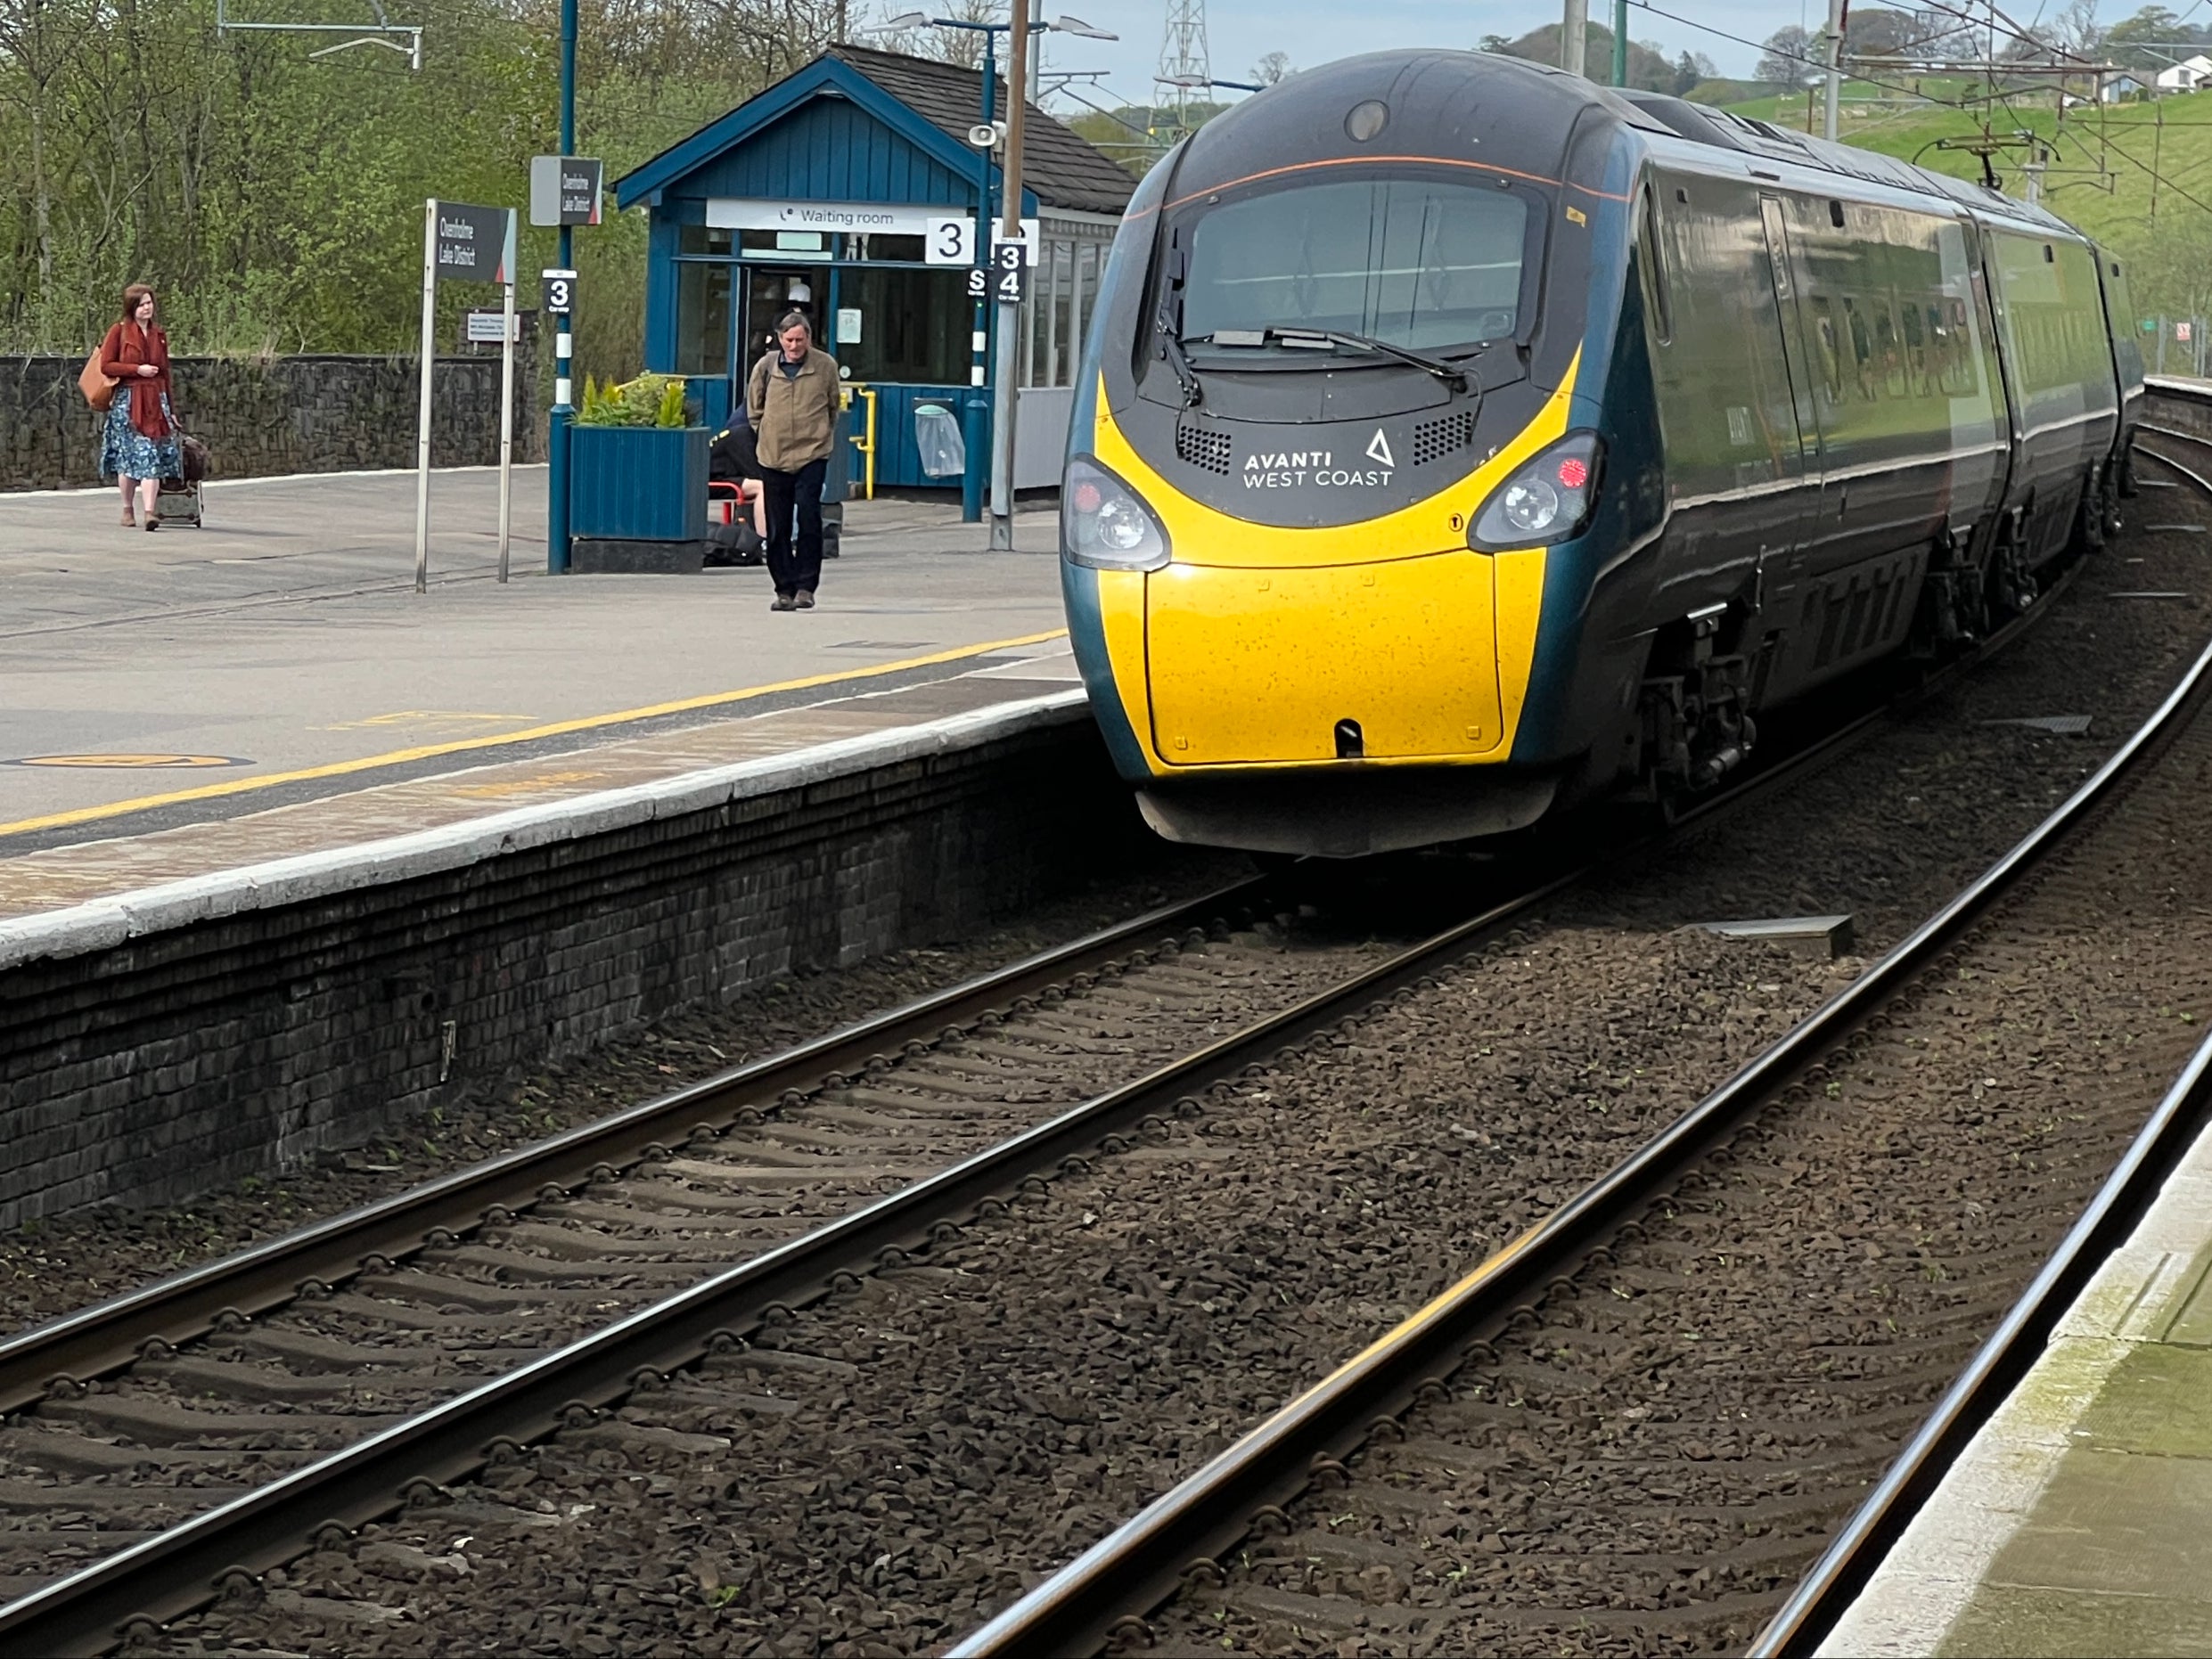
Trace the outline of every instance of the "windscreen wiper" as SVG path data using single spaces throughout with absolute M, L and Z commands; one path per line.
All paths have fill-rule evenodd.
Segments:
M 1224 329 L 1200 338 L 1220 347 L 1258 347 L 1271 340 L 1290 348 L 1325 349 L 1334 345 L 1373 351 L 1423 370 L 1439 379 L 1455 391 L 1468 391 L 1471 374 L 1465 365 L 1368 336 L 1331 330 L 1269 327 L 1257 330 Z
M 1183 242 L 1183 232 L 1179 227 L 1170 236 L 1154 327 L 1160 339 L 1160 356 L 1167 360 L 1180 385 L 1184 408 L 1196 407 L 1202 400 L 1202 388 L 1182 343 L 1183 298 L 1189 269 L 1189 253 Z
M 1176 331 L 1165 311 L 1156 320 L 1156 330 L 1161 340 L 1160 353 L 1169 364 L 1180 385 L 1185 407 L 1196 407 L 1202 400 L 1202 388 Z

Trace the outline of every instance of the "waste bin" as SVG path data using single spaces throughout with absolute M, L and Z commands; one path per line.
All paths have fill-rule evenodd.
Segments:
M 916 444 L 921 468 L 931 478 L 962 478 L 966 470 L 965 445 L 957 413 L 946 403 L 928 400 L 915 402 L 913 409 Z

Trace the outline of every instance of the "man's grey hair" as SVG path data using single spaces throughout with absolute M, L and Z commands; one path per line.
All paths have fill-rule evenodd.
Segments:
M 795 309 L 783 314 L 776 324 L 775 331 L 779 337 L 792 328 L 797 327 L 806 330 L 811 338 L 811 324 L 804 314 Z

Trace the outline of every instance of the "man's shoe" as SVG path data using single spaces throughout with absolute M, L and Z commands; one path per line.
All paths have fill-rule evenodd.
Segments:
M 811 590 L 799 590 L 795 596 L 795 605 L 797 609 L 807 609 L 815 608 L 815 593 Z
M 784 592 L 777 592 L 774 597 L 770 608 L 773 611 L 785 612 L 798 609 L 798 601 L 793 595 Z

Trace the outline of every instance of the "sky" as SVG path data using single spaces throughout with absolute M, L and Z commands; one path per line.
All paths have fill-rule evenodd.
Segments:
M 1423 46 L 1472 46 L 1487 33 L 1513 37 L 1561 17 L 1560 5 L 1520 0 L 1207 0 L 1210 73 L 1220 79 L 1249 80 L 1253 65 L 1269 51 L 1282 50 L 1295 67 L 1308 67 L 1368 50 Z M 1122 37 L 1112 44 L 1056 34 L 1047 40 L 1047 69 L 1106 69 L 1107 103 L 1147 102 L 1159 60 L 1166 22 L 1166 0 L 1044 0 L 1046 17 L 1070 14 Z M 1653 0 L 1665 12 L 1754 42 L 1800 20 L 1803 0 Z M 1703 52 L 1724 74 L 1749 76 L 1758 52 L 1639 6 L 1630 7 L 1629 37 L 1662 45 L 1670 60 L 1684 50 Z M 1592 20 L 1610 25 L 1611 0 L 1590 0 Z M 1814 0 L 1807 25 L 1818 26 L 1826 6 Z

